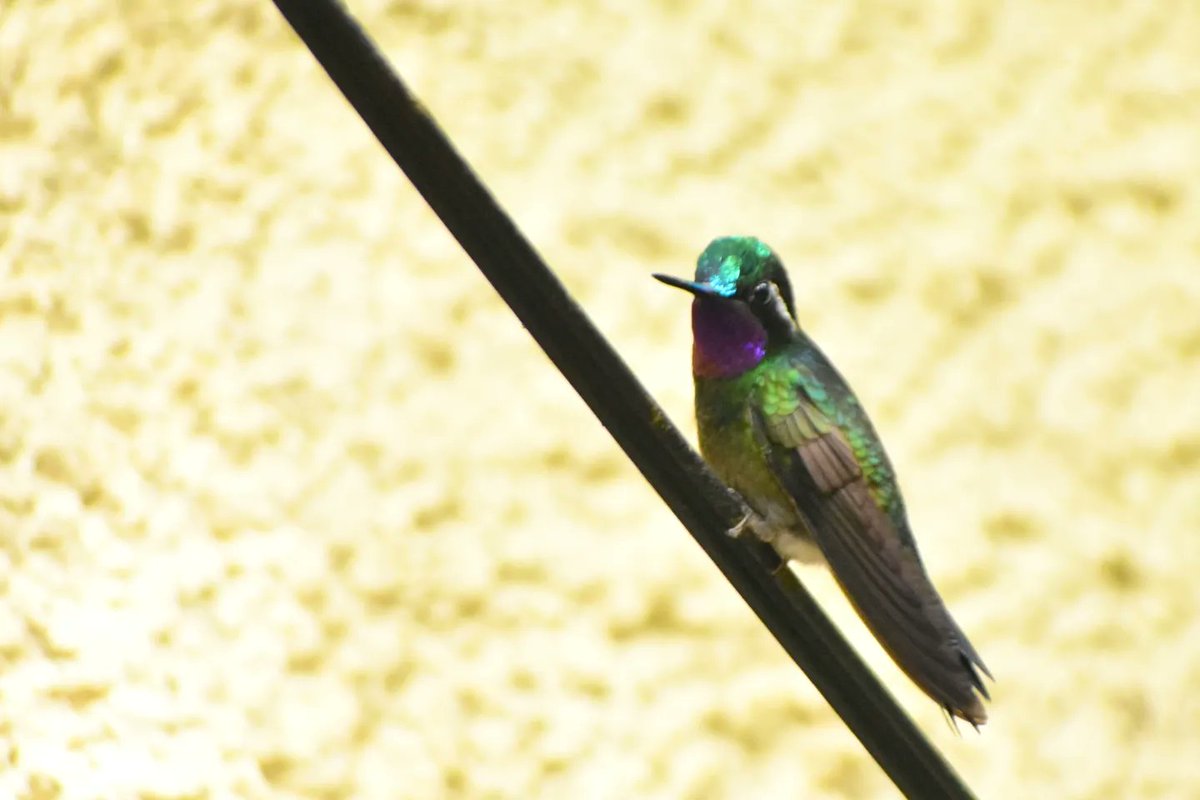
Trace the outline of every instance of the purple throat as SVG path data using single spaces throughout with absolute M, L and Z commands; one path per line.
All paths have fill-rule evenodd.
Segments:
M 766 354 L 767 335 L 765 330 L 744 304 L 701 297 L 693 300 L 692 317 L 694 342 L 693 355 L 693 371 L 697 376 L 709 378 L 727 378 L 736 376 L 759 364 Z

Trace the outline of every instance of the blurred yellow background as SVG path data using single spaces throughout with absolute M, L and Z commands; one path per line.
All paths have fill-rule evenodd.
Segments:
M 890 784 L 649 489 L 404 180 L 267 1 L 5 0 L 0 26 L 0 796 L 34 798 L 852 798 L 893 796 Z M 875 644 L 821 569 L 799 572 L 902 702 L 982 797 L 1200 797 L 1200 192 L 1200 6 L 1192 2 L 522 3 L 358 0 L 350 7 L 655 395 L 692 435 L 687 300 L 648 278 L 656 270 L 685 275 L 712 236 L 750 232 L 773 244 L 789 265 L 802 321 L 852 382 L 890 447 L 930 572 L 997 677 L 987 728 L 957 738 Z

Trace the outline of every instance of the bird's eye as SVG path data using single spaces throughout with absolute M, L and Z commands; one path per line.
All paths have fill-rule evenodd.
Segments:
M 762 306 L 767 304 L 771 297 L 771 287 L 769 282 L 762 282 L 755 286 L 752 291 L 750 297 L 751 304 Z

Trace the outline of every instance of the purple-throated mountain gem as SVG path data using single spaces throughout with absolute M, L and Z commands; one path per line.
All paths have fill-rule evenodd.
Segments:
M 789 278 L 777 254 L 753 236 L 715 239 L 699 257 L 694 282 L 659 274 L 656 279 L 694 294 L 692 311 L 695 406 L 701 452 L 719 477 L 742 496 L 753 513 L 733 534 L 746 527 L 773 546 L 783 559 L 826 563 L 864 622 L 903 671 L 926 693 L 950 713 L 978 727 L 988 719 L 981 698 L 989 697 L 978 671 L 992 675 L 948 611 L 922 565 L 891 464 L 870 421 L 847 383 L 797 323 Z

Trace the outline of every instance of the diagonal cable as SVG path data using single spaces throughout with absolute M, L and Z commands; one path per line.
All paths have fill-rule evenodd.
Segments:
M 508 305 L 640 471 L 905 796 L 916 798 L 971 798 L 971 792 L 879 682 L 789 570 L 774 572 L 779 560 L 766 544 L 737 542 L 726 534 L 746 512 L 740 501 L 719 482 L 568 293 L 351 16 L 336 0 L 274 0 L 277 7 L 369 128 Z

